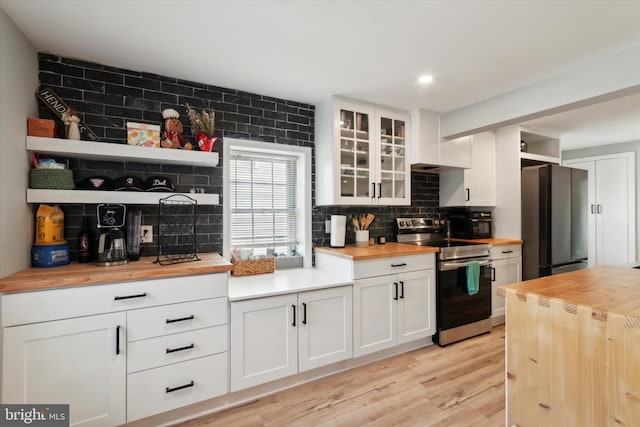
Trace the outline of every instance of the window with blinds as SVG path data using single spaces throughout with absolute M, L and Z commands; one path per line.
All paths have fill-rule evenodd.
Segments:
M 293 156 L 236 150 L 231 149 L 230 154 L 229 167 L 230 175 L 229 179 L 230 187 L 229 201 L 231 227 L 230 225 L 231 248 L 252 249 L 255 256 L 269 255 L 273 252 L 279 255 L 295 255 L 297 242 L 297 170 L 297 158 Z

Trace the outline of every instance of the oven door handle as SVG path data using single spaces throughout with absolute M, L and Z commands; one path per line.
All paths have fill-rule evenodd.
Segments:
M 471 261 L 467 260 L 466 261 L 454 262 L 441 262 L 439 268 L 440 271 L 447 271 L 465 267 L 468 266 Z M 479 261 L 480 266 L 486 266 L 491 265 L 491 259 L 484 259 Z

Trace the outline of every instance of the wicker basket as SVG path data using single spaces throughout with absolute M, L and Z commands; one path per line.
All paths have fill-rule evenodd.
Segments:
M 271 257 L 246 260 L 237 260 L 232 257 L 231 261 L 234 266 L 231 274 L 235 276 L 241 276 L 268 273 L 273 273 L 275 270 L 275 258 Z
M 33 168 L 30 172 L 30 188 L 35 189 L 50 189 L 73 190 L 75 186 L 73 179 L 73 172 L 69 169 Z

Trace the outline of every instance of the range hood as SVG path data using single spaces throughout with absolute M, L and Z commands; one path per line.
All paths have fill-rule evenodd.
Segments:
M 440 129 L 440 114 L 432 111 L 421 109 L 411 111 L 411 128 L 412 132 L 411 151 L 411 171 L 437 173 L 442 170 L 470 168 L 470 159 L 463 161 L 457 160 L 456 153 L 462 153 L 465 147 L 468 153 L 471 137 L 467 136 L 453 140 L 448 140 L 441 138 Z

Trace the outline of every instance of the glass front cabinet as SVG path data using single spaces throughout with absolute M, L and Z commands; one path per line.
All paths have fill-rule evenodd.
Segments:
M 408 158 L 409 144 L 409 114 L 378 109 L 361 104 L 334 99 L 327 104 L 321 104 L 316 111 L 316 205 L 410 205 L 410 163 Z

